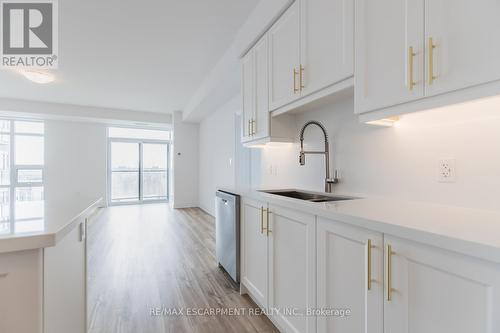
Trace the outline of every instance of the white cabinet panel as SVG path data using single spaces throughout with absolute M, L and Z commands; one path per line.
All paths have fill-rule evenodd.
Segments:
M 355 113 L 362 113 L 422 98 L 424 93 L 424 0 L 356 0 L 356 18 L 355 93 Z M 410 88 L 410 75 L 413 75 L 413 84 Z M 410 57 L 410 48 L 413 48 L 414 57 Z
M 349 309 L 351 313 L 348 317 L 343 318 L 331 316 L 318 316 L 318 332 L 383 333 L 383 239 L 381 234 L 340 223 L 319 218 L 317 228 L 317 263 L 318 267 L 317 286 L 318 309 Z M 368 285 L 369 275 L 372 283 Z M 367 249 L 370 242 L 372 249 Z
M 270 135 L 270 125 L 269 102 L 268 93 L 269 95 L 268 76 L 268 40 L 266 34 L 254 47 L 253 49 L 255 61 L 255 104 L 255 120 L 254 137 L 255 139 L 266 137 Z
M 81 236 L 82 228 L 85 230 L 85 222 L 82 218 L 81 224 L 72 229 L 55 247 L 47 248 L 44 251 L 44 310 L 45 318 L 44 322 L 45 332 L 56 333 L 86 333 L 86 240 Z
M 299 3 L 297 0 L 280 18 L 270 29 L 268 33 L 269 39 L 269 59 L 270 73 L 269 82 L 270 88 L 269 92 L 270 104 L 270 109 L 274 110 L 300 97 L 300 87 L 298 86 L 300 61 L 300 44 L 299 40 L 300 36 L 300 22 Z
M 384 306 L 384 324 L 386 333 L 490 333 L 500 331 L 500 268 L 496 265 L 407 241 L 385 235 L 385 244 L 391 246 L 393 252 L 389 259 L 386 252 L 386 291 Z M 389 287 L 392 291 L 391 301 L 387 299 Z
M 301 0 L 301 57 L 300 61 L 303 67 L 303 85 L 302 96 L 308 95 L 349 77 L 353 75 L 354 57 L 354 0 Z
M 500 34 L 500 21 L 498 17 L 500 10 L 500 2 L 493 0 L 425 0 L 426 11 L 425 24 L 427 53 L 431 50 L 428 46 L 429 38 L 433 39 L 435 46 L 432 59 L 434 67 L 433 74 L 436 78 L 433 83 L 426 86 L 426 95 L 430 96 L 478 84 L 500 79 L 500 44 L 497 39 Z M 429 67 L 427 67 L 427 79 L 429 76 Z
M 263 209 L 267 207 L 267 204 L 245 199 L 242 201 L 242 252 L 242 276 L 241 281 L 259 304 L 264 308 L 268 306 L 268 241 L 267 234 L 264 230 Z
M 29 251 L 24 251 L 0 254 L 0 332 L 31 333 L 42 333 L 42 305 L 43 285 L 41 277 L 43 270 L 43 265 L 42 250 L 31 250 Z
M 270 225 L 271 233 L 269 239 L 270 270 L 269 279 L 269 306 L 281 310 L 281 312 L 273 316 L 280 327 L 286 332 L 293 332 L 310 333 L 315 332 L 316 327 L 315 316 L 306 316 L 306 311 L 316 307 L 316 268 L 315 217 L 313 216 L 278 207 L 270 206 Z M 296 310 L 296 313 L 285 313 L 285 309 Z
M 255 70 L 254 63 L 254 54 L 251 49 L 246 56 L 242 60 L 242 109 L 243 107 L 242 116 L 242 142 L 245 142 L 251 139 L 252 134 L 251 123 L 253 119 L 255 98 L 254 97 L 254 74 Z

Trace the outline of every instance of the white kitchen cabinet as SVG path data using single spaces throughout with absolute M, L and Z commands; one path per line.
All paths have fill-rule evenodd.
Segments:
M 384 312 L 384 329 L 386 333 L 408 333 L 412 332 L 421 333 L 488 333 L 500 331 L 500 269 L 498 265 L 405 240 L 384 235 L 386 278 Z
M 428 55 L 426 96 L 431 96 L 459 89 L 500 79 L 500 44 L 497 39 L 500 34 L 500 21 L 497 16 L 500 11 L 500 2 L 489 0 L 425 0 L 425 24 L 427 55 Z M 436 77 L 431 84 L 428 79 L 431 75 Z M 430 66 L 431 60 L 433 64 L 432 75 Z M 430 47 L 431 38 L 435 48 Z
M 273 110 L 291 102 L 300 97 L 300 22 L 300 10 L 299 1 L 295 1 L 270 29 L 268 32 L 269 40 L 269 99 L 270 109 Z
M 410 0 L 406 1 L 394 0 L 382 0 L 378 1 L 364 0 L 356 0 L 356 34 L 355 113 L 362 113 L 422 98 L 424 94 L 424 60 L 425 56 L 424 41 L 424 0 Z
M 284 332 L 313 333 L 316 329 L 316 316 L 307 316 L 307 309 L 312 309 L 316 307 L 316 240 L 315 216 L 275 206 L 269 206 L 269 226 L 270 230 L 269 243 L 269 307 L 281 310 L 272 317 Z M 287 314 L 286 310 L 293 311 Z
M 1 253 L 0 258 L 0 332 L 31 333 L 86 333 L 86 241 L 84 236 L 86 225 L 84 217 L 72 224 L 71 228 L 55 246 L 41 249 Z
M 289 109 L 289 103 L 304 99 L 296 105 L 292 105 L 294 109 L 314 100 L 336 92 L 335 89 L 306 100 L 304 98 L 327 88 L 331 89 L 333 85 L 353 76 L 354 68 L 354 0 L 296 0 L 269 30 L 269 57 L 270 61 L 269 82 L 270 110 L 273 111 L 284 107 Z M 342 86 L 338 90 L 346 87 Z
M 86 223 L 85 218 L 80 218 L 78 225 L 69 232 L 60 242 L 57 246 L 44 249 L 44 322 L 45 332 L 58 333 L 86 333 L 86 243 Z
M 383 277 L 383 238 L 382 234 L 344 224 L 339 222 L 318 218 L 317 231 L 317 309 L 346 309 L 350 310 L 350 315 L 344 318 L 332 316 L 318 315 L 317 320 L 317 333 L 339 332 L 360 333 L 383 333 L 383 292 L 384 288 Z
M 355 113 L 362 114 L 361 121 L 368 121 L 416 111 L 430 109 L 500 94 L 500 45 L 496 40 L 500 32 L 500 23 L 496 15 L 500 10 L 499 1 L 483 0 L 476 1 L 458 0 L 411 0 L 407 1 L 385 0 L 378 1 L 356 0 Z
M 301 53 L 300 58 L 302 82 L 301 96 L 306 96 L 352 76 L 354 72 L 354 0 L 300 0 L 301 23 Z
M 43 320 L 42 313 L 43 291 L 43 279 L 41 279 L 43 272 L 43 250 L 31 250 L 0 254 L 0 332 L 31 333 L 41 333 Z
M 268 40 L 267 35 L 264 35 L 258 43 L 253 47 L 255 68 L 254 75 L 255 86 L 254 111 L 254 139 L 261 139 L 270 135 L 270 125 L 269 102 L 269 90 L 268 86 L 269 82 L 268 77 Z
M 242 59 L 242 106 L 242 131 L 241 129 L 242 137 L 242 142 L 246 142 L 251 140 L 253 132 L 252 126 L 253 126 L 254 115 L 255 95 L 254 73 L 255 71 L 254 58 L 254 54 L 251 49 Z
M 268 305 L 268 239 L 266 229 L 266 225 L 267 211 L 263 212 L 267 207 L 267 203 L 263 203 L 244 198 L 242 202 L 241 210 L 241 252 L 242 256 L 241 261 L 241 282 L 247 289 L 259 305 L 265 309 Z

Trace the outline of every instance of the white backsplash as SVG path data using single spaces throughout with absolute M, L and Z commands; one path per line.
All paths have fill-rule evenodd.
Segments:
M 318 120 L 325 125 L 329 133 L 332 167 L 340 169 L 341 181 L 336 187 L 336 192 L 440 203 L 496 210 L 500 210 L 500 102 L 494 99 L 403 116 L 396 126 L 389 129 L 360 123 L 353 112 L 353 102 L 351 97 L 337 102 L 333 105 L 297 115 L 297 137 L 302 124 L 309 120 Z M 308 155 L 306 165 L 299 166 L 298 160 L 299 144 L 295 144 L 251 150 L 250 170 L 252 186 L 260 188 L 282 188 L 295 187 L 323 191 L 325 174 L 323 156 Z M 454 183 L 438 183 L 438 162 L 442 159 L 455 159 L 457 177 Z M 311 126 L 307 129 L 305 142 L 308 149 L 323 149 L 323 141 L 320 129 Z

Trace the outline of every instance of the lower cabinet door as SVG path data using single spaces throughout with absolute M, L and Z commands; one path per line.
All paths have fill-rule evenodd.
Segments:
M 273 312 L 271 319 L 275 322 L 282 332 L 292 332 L 311 333 L 316 331 L 316 319 L 314 315 L 308 315 L 307 311 L 316 307 L 316 243 L 315 216 L 302 213 L 280 207 L 270 206 L 269 226 L 270 230 L 269 243 L 269 283 L 270 287 L 269 304 L 270 308 Z
M 36 250 L 22 251 L 0 254 L 0 333 L 39 333 L 43 332 L 42 323 L 43 308 L 42 304 L 43 290 L 43 259 L 42 250 Z
M 317 306 L 318 310 L 317 319 L 318 333 L 336 332 L 363 333 L 383 333 L 383 239 L 382 234 L 344 224 L 339 222 L 318 218 L 317 227 Z
M 386 333 L 484 333 L 500 332 L 500 269 L 498 265 L 446 251 L 390 236 L 384 236 L 385 246 L 386 283 L 384 307 L 384 327 Z
M 51 333 L 86 333 L 86 260 L 85 219 L 82 218 L 80 222 L 66 235 L 59 241 L 55 247 L 44 248 L 44 332 Z
M 265 229 L 265 219 L 267 216 L 263 210 L 267 208 L 267 203 L 258 202 L 252 200 L 244 199 L 241 206 L 242 210 L 241 242 L 242 240 L 242 258 L 241 281 L 259 305 L 265 309 L 268 305 L 268 240 L 267 233 Z

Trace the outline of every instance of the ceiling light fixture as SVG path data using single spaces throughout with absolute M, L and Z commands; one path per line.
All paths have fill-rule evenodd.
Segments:
M 53 82 L 55 78 L 54 74 L 46 70 L 38 69 L 20 69 L 19 72 L 20 73 L 26 78 L 31 81 L 40 84 L 45 84 Z

